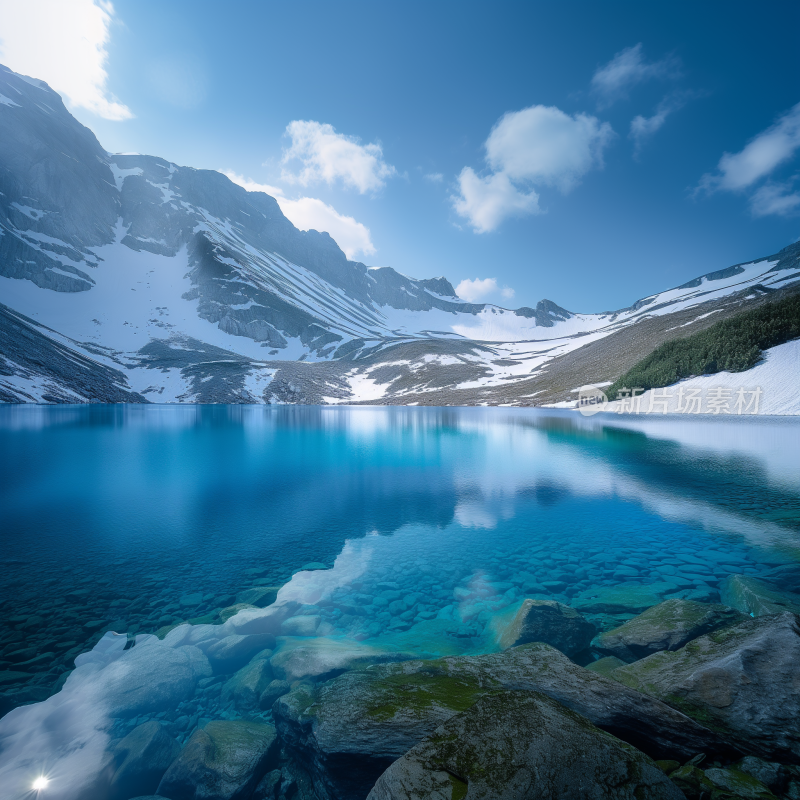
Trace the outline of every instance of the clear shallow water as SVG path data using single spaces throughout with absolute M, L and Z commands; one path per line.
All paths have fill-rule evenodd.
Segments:
M 714 600 L 717 586 L 731 572 L 757 576 L 800 554 L 800 422 L 792 419 L 628 419 L 601 415 L 586 420 L 570 412 L 504 409 L 110 406 L 56 407 L 0 407 L 0 615 L 0 697 L 5 707 L 46 698 L 62 685 L 78 654 L 88 651 L 109 631 L 130 635 L 162 631 L 188 619 L 199 632 L 251 587 L 286 584 L 278 602 L 293 603 L 295 621 L 280 631 L 276 653 L 312 646 L 329 653 L 381 651 L 426 656 L 496 650 L 496 632 L 524 597 L 547 597 L 580 607 L 603 629 L 632 616 L 631 609 L 591 610 L 592 599 L 620 587 L 648 587 L 653 597 L 683 596 Z M 179 703 L 114 716 L 113 709 L 95 719 L 85 711 L 94 702 L 86 694 L 81 713 L 93 730 L 113 739 L 155 715 L 182 742 L 203 719 L 242 717 L 213 681 Z M 0 723 L 0 740 L 37 730 L 36 705 L 12 733 Z M 302 658 L 284 669 L 286 680 L 305 679 Z M 321 562 L 331 569 L 293 574 L 310 562 Z

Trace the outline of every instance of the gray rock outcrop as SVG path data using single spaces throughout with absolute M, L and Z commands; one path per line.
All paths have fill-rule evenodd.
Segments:
M 614 678 L 633 688 L 660 699 L 710 728 L 738 746 L 745 753 L 776 761 L 800 762 L 800 622 L 794 614 L 786 612 L 778 615 L 754 618 L 694 640 L 678 651 L 657 653 L 613 672 Z
M 746 614 L 756 617 L 790 611 L 796 614 L 800 614 L 800 596 L 779 590 L 758 579 L 742 575 L 730 575 L 720 585 L 720 593 L 722 601 L 728 605 Z
M 276 701 L 272 711 L 283 743 L 311 773 L 319 797 L 337 799 L 365 797 L 383 770 L 450 718 L 472 706 L 480 697 L 506 689 L 541 692 L 590 720 L 595 725 L 628 742 L 653 757 L 686 760 L 697 753 L 737 753 L 711 731 L 659 701 L 582 668 L 547 644 L 531 644 L 490 655 L 376 665 L 364 670 L 348 672 L 316 687 L 301 686 Z
M 492 800 L 634 800 L 645 797 L 649 800 L 680 800 L 684 796 L 651 759 L 631 746 L 598 729 L 584 717 L 565 708 L 546 696 L 535 692 L 505 692 L 482 698 L 466 712 L 453 717 L 386 770 L 368 796 L 368 800 L 450 800 L 455 797 Z
M 743 620 L 744 616 L 739 612 L 724 605 L 700 603 L 688 600 L 669 599 L 649 609 L 615 629 L 601 634 L 594 640 L 594 646 L 601 652 L 629 663 L 663 650 L 677 650 L 693 639 L 717 629 Z
M 587 648 L 596 632 L 595 626 L 572 608 L 556 601 L 527 599 L 523 602 L 516 615 L 499 637 L 499 644 L 503 649 L 533 642 L 544 642 L 571 657 Z

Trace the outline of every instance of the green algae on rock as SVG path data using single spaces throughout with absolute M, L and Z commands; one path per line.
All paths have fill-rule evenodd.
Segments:
M 631 662 L 664 650 L 677 650 L 693 639 L 717 629 L 744 620 L 743 614 L 724 605 L 700 603 L 689 600 L 669 599 L 648 609 L 618 628 L 603 633 L 596 637 L 594 645 L 599 651 L 627 662 Z
M 742 749 L 744 753 L 760 756 L 767 759 L 796 761 L 800 756 L 800 695 L 797 691 L 800 669 L 800 620 L 792 613 L 783 614 L 746 620 L 734 626 L 720 629 L 690 642 L 678 651 L 657 653 L 637 662 L 614 670 L 613 677 L 624 684 L 657 698 L 674 707 Z
M 741 800 L 775 800 L 775 795 L 762 783 L 746 773 L 733 769 L 712 768 L 704 770 L 706 778 L 715 786 L 715 793 L 722 800 L 722 796 L 729 796 Z
M 780 613 L 787 611 L 800 615 L 800 596 L 786 592 L 782 592 L 760 580 L 742 575 L 730 575 L 720 585 L 721 600 L 728 605 L 754 617 Z
M 535 643 L 488 655 L 411 661 L 377 665 L 358 671 L 350 671 L 317 686 L 302 686 L 279 698 L 273 707 L 274 721 L 284 744 L 311 773 L 320 798 L 364 797 L 385 769 L 451 717 L 470 708 L 481 698 L 506 690 L 539 691 L 588 719 L 591 723 L 633 743 L 650 756 L 686 760 L 698 752 L 739 754 L 712 732 L 659 701 L 574 664 L 565 655 L 545 644 Z
M 550 800 L 572 800 L 576 797 L 600 800 L 635 800 L 643 796 L 653 800 L 680 800 L 682 794 L 651 759 L 633 747 L 594 726 L 587 719 L 540 693 L 511 691 L 483 697 L 468 710 L 451 718 L 387 769 L 368 796 L 368 800 L 449 800 L 457 796 L 489 800 L 501 800 L 524 797 L 546 797 Z
M 611 677 L 611 673 L 617 668 L 625 665 L 627 663 L 614 656 L 606 656 L 586 666 L 587 669 L 604 677 Z

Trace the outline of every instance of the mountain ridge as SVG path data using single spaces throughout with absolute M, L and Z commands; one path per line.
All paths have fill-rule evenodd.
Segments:
M 270 195 L 245 190 L 218 172 L 179 166 L 156 156 L 107 154 L 91 131 L 71 116 L 58 95 L 43 83 L 0 67 L 0 315 L 1 338 L 0 389 L 5 402 L 116 402 L 120 397 L 180 402 L 420 402 L 457 396 L 472 402 L 505 401 L 508 387 L 550 380 L 556 365 L 572 352 L 657 316 L 674 316 L 704 304 L 726 302 L 742 291 L 756 296 L 783 289 L 800 259 L 796 244 L 774 256 L 712 272 L 614 312 L 575 314 L 546 299 L 514 310 L 460 300 L 446 278 L 411 279 L 390 267 L 371 267 L 348 259 L 328 233 L 297 230 Z M 98 378 L 71 382 L 63 361 L 72 359 Z M 512 400 L 522 405 L 552 397 L 547 389 L 537 389 Z M 39 365 L 19 342 L 48 356 Z

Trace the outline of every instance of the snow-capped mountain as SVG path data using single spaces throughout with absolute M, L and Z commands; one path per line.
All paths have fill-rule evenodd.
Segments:
M 0 399 L 9 402 L 166 401 L 205 402 L 554 402 L 570 390 L 552 377 L 575 368 L 566 358 L 649 323 L 651 348 L 680 328 L 695 327 L 799 280 L 797 245 L 769 259 L 710 274 L 616 312 L 574 315 L 548 300 L 517 310 L 461 301 L 446 278 L 415 280 L 386 267 L 373 268 L 348 260 L 328 233 L 298 231 L 283 215 L 275 199 L 263 193 L 245 191 L 220 173 L 178 166 L 153 156 L 108 154 L 89 130 L 76 121 L 46 83 L 0 68 Z M 653 327 L 652 321 L 669 317 L 676 324 Z

